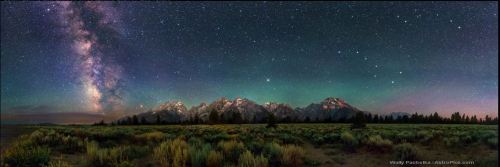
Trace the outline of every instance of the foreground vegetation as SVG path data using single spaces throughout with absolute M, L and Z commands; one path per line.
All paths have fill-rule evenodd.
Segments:
M 268 128 L 262 124 L 244 125 L 204 125 L 120 126 L 30 126 L 37 129 L 31 133 L 20 136 L 2 152 L 2 166 L 193 166 L 200 167 L 237 166 L 248 167 L 301 166 L 388 166 L 391 160 L 470 160 L 480 166 L 497 166 L 498 133 L 496 125 L 462 125 L 368 124 L 366 128 L 351 129 L 349 124 L 281 124 L 274 128 Z

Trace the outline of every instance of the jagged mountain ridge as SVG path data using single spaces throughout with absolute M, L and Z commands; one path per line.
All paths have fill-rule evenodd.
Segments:
M 263 105 L 258 104 L 255 102 L 245 98 L 237 98 L 233 100 L 223 97 L 222 97 L 209 104 L 205 103 L 202 103 L 189 109 L 180 101 L 174 101 L 166 102 L 146 112 L 140 113 L 136 115 L 140 120 L 144 119 L 149 122 L 156 122 L 159 116 L 161 122 L 181 122 L 195 119 L 196 117 L 202 121 L 208 121 L 209 119 L 210 112 L 215 110 L 223 118 L 229 119 L 232 114 L 236 112 L 240 114 L 242 119 L 247 122 L 261 122 L 265 120 L 270 112 L 273 114 L 280 120 L 333 120 L 348 119 L 354 116 L 356 112 L 363 112 L 358 109 L 350 105 L 340 98 L 329 97 L 318 103 L 312 103 L 304 108 L 298 107 L 294 109 L 287 104 L 282 103 L 268 102 Z M 121 120 L 127 119 L 127 117 L 120 119 Z
M 310 120 L 320 120 L 329 119 L 334 120 L 347 119 L 353 117 L 356 112 L 361 112 L 360 110 L 350 105 L 343 100 L 339 98 L 330 97 L 325 99 L 319 103 L 313 103 L 304 108 L 296 108 L 297 111 L 300 115 L 300 119 L 306 119 L 308 116 Z

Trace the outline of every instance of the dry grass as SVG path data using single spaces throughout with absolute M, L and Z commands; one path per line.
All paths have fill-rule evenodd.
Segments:
M 159 165 L 163 167 L 172 166 L 179 167 L 183 167 L 187 166 L 187 163 L 189 159 L 189 145 L 183 140 L 179 138 L 172 141 L 169 141 L 163 142 L 158 146 L 160 147 L 155 148 L 153 152 L 153 157 L 157 162 L 158 160 Z
M 295 167 L 301 166 L 303 164 L 303 160 L 305 153 L 305 152 L 301 147 L 293 145 L 285 145 L 282 150 L 281 163 L 286 166 L 290 166 Z

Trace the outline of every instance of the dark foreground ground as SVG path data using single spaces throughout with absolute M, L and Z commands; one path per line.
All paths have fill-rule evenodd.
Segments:
M 404 124 L 369 124 L 366 129 L 351 130 L 348 124 L 281 124 L 275 129 L 269 129 L 262 125 L 197 125 L 89 126 L 2 126 L 2 165 L 19 166 L 184 166 L 359 166 L 396 166 L 397 161 L 404 163 L 449 163 L 442 166 L 460 166 L 459 163 L 470 164 L 474 166 L 498 166 L 497 154 L 498 129 L 497 125 L 426 125 Z
M 6 148 L 19 136 L 23 134 L 28 134 L 37 129 L 29 126 L 15 125 L 1 125 L 0 132 L 0 148 L 2 152 L 5 148 Z

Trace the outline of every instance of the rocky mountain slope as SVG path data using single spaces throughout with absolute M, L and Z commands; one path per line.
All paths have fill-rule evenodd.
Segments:
M 138 120 L 145 120 L 148 122 L 156 122 L 158 118 L 163 122 L 169 122 L 174 123 L 198 119 L 202 121 L 208 121 L 209 119 L 210 112 L 214 111 L 217 112 L 221 119 L 231 119 L 236 114 L 238 114 L 244 122 L 262 122 L 268 117 L 270 113 L 274 114 L 278 120 L 293 121 L 303 121 L 307 119 L 313 121 L 349 119 L 354 116 L 356 112 L 361 112 L 360 110 L 350 105 L 340 98 L 329 97 L 318 103 L 314 103 L 302 108 L 299 107 L 294 109 L 287 104 L 271 102 L 266 103 L 263 105 L 258 104 L 255 102 L 245 98 L 237 98 L 233 100 L 222 97 L 209 104 L 202 103 L 189 109 L 180 101 L 174 101 L 166 102 L 146 112 L 137 114 Z M 125 120 L 128 118 L 126 117 L 119 120 Z

